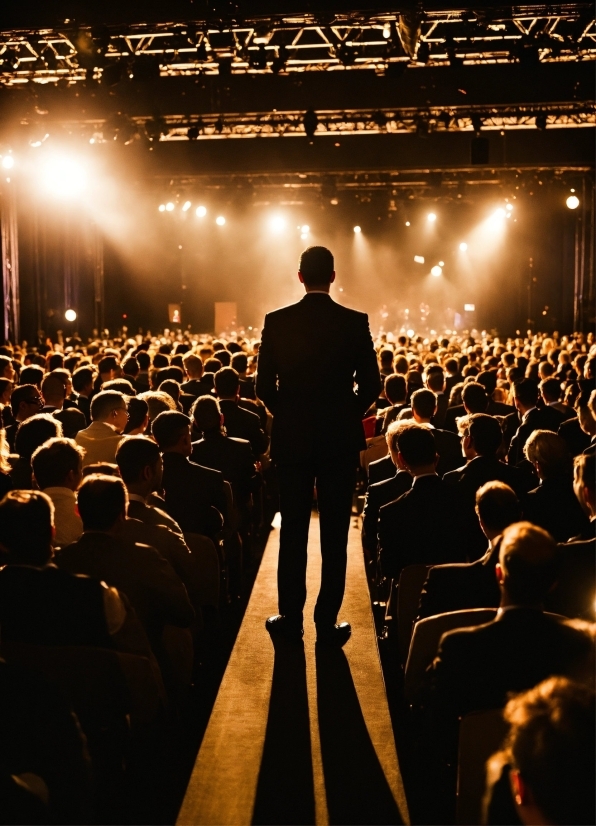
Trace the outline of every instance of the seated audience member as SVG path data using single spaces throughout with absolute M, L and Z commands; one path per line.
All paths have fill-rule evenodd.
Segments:
M 513 384 L 513 398 L 521 421 L 511 439 L 507 456 L 507 460 L 510 465 L 517 465 L 523 460 L 524 456 L 523 450 L 526 442 L 532 433 L 539 429 L 552 431 L 556 433 L 564 418 L 563 414 L 551 407 L 544 407 L 540 409 L 536 406 L 538 399 L 538 385 L 533 379 L 524 379 Z M 508 421 L 518 423 L 517 413 L 505 419 L 505 427 L 509 427 Z
M 512 489 L 500 481 L 490 481 L 481 486 L 475 493 L 477 519 L 488 546 L 483 556 L 471 563 L 437 565 L 430 569 L 421 595 L 418 619 L 443 613 L 474 608 L 498 607 L 500 600 L 500 591 L 495 575 L 495 566 L 498 562 L 499 538 L 506 527 L 521 520 L 521 508 L 517 497 Z
M 591 413 L 588 405 L 590 394 L 587 390 L 580 391 L 578 385 L 571 385 L 569 389 L 577 388 L 578 392 L 573 402 L 573 406 L 576 416 L 562 422 L 557 432 L 565 441 L 569 452 L 574 457 L 579 455 L 585 450 L 589 448 L 593 437 L 591 432 L 592 428 Z
M 32 416 L 38 414 L 43 406 L 43 400 L 40 392 L 36 386 L 32 384 L 24 384 L 15 388 L 10 398 L 11 409 L 14 423 L 6 427 L 6 438 L 11 452 L 14 452 L 15 444 L 16 434 L 21 423 Z
M 437 428 L 443 428 L 448 404 L 448 398 L 445 393 L 445 379 L 443 370 L 437 365 L 431 365 L 427 368 L 426 375 L 426 387 L 435 394 L 437 403 L 435 413 L 432 419 L 433 426 Z
M 449 396 L 453 387 L 462 381 L 463 378 L 461 374 L 457 360 L 454 358 L 449 358 L 444 362 L 445 374 L 445 393 Z
M 556 587 L 547 595 L 546 602 L 547 609 L 564 615 L 593 621 L 596 611 L 596 464 L 594 454 L 577 456 L 574 461 L 574 492 L 589 521 L 584 530 L 577 536 L 558 546 L 558 574 Z
M 43 413 L 52 413 L 62 410 L 66 396 L 66 391 L 64 383 L 59 376 L 49 373 L 44 377 L 41 388 L 41 392 L 44 403 L 42 410 Z
M 5 355 L 0 355 L 0 378 L 6 379 L 10 381 L 15 381 L 16 377 L 16 373 L 11 358 Z
M 540 481 L 539 486 L 528 493 L 523 502 L 524 515 L 527 520 L 549 532 L 557 542 L 564 542 L 579 534 L 588 527 L 588 519 L 574 494 L 571 459 L 563 439 L 554 432 L 543 430 L 535 430 L 528 439 L 524 448 L 525 456 L 535 469 Z
M 486 413 L 489 401 L 484 386 L 477 382 L 469 381 L 463 384 L 461 390 L 461 404 L 456 404 L 450 403 L 448 410 L 446 410 L 444 428 L 455 433 L 457 432 L 457 419 L 463 416 L 478 413 Z
M 120 478 L 92 474 L 84 480 L 79 490 L 77 504 L 85 532 L 78 541 L 64 548 L 55 555 L 56 562 L 60 568 L 75 574 L 85 574 L 116 588 L 128 598 L 147 634 L 153 648 L 157 647 L 165 625 L 187 628 L 195 616 L 184 586 L 170 565 L 154 548 L 121 539 L 118 534 L 122 522 L 126 521 L 127 497 L 125 486 Z
M 196 397 L 210 393 L 213 385 L 210 381 L 203 381 L 203 361 L 196 355 L 190 352 L 183 355 L 183 367 L 187 380 L 182 383 L 181 388 L 183 392 Z
M 381 507 L 396 500 L 412 487 L 412 477 L 410 473 L 399 466 L 398 461 L 397 435 L 404 424 L 399 422 L 393 422 L 385 433 L 390 456 L 394 467 L 394 476 L 389 479 L 368 485 L 363 513 L 362 536 L 362 544 L 370 563 L 376 560 L 378 541 L 378 521 Z
M 94 370 L 88 365 L 84 365 L 74 370 L 72 377 L 73 388 L 77 394 L 77 398 L 76 402 L 79 409 L 84 415 L 88 427 L 91 423 L 90 400 L 93 393 L 93 389 L 95 374 Z
M 368 484 L 371 485 L 392 478 L 395 474 L 395 465 L 389 452 L 384 457 L 370 462 L 368 465 Z
M 84 465 L 100 462 L 114 463 L 116 450 L 128 420 L 128 415 L 126 401 L 123 393 L 111 390 L 98 392 L 92 400 L 90 409 L 92 424 L 87 428 L 78 433 L 75 440 L 79 445 L 85 449 Z
M 390 406 L 381 411 L 378 419 L 381 423 L 380 433 L 385 434 L 390 424 L 397 419 L 400 412 L 406 407 L 407 393 L 406 381 L 403 375 L 394 373 L 386 377 L 384 381 L 384 390 L 385 396 Z
M 139 365 L 139 372 L 136 378 L 136 382 L 138 386 L 138 392 L 144 392 L 149 390 L 149 369 L 151 365 L 151 359 L 149 354 L 144 350 L 139 350 L 136 355 L 136 358 Z
M 121 372 L 117 357 L 113 355 L 107 355 L 101 358 L 97 366 L 98 370 L 98 374 L 95 379 L 94 384 L 94 390 L 96 393 L 100 391 L 104 383 L 119 378 L 121 373 Z
M 83 479 L 82 470 L 84 450 L 69 438 L 55 438 L 49 440 L 36 450 L 31 459 L 33 474 L 38 486 L 51 500 L 54 506 L 54 516 L 55 534 L 53 543 L 55 547 L 63 547 L 79 539 L 83 531 L 83 524 L 77 510 L 76 493 Z
M 166 510 L 185 532 L 196 533 L 216 539 L 228 516 L 228 501 L 226 496 L 225 481 L 222 473 L 197 464 L 189 460 L 192 450 L 191 423 L 187 415 L 174 411 L 169 411 L 160 414 L 153 423 L 153 435 L 162 453 L 163 463 L 163 486 Z
M 250 443 L 254 458 L 258 460 L 261 454 L 265 453 L 269 445 L 269 438 L 262 429 L 258 415 L 245 409 L 238 404 L 240 387 L 238 374 L 232 367 L 224 367 L 215 374 L 214 381 L 217 396 L 224 419 L 224 424 L 228 436 L 244 439 Z
M 527 522 L 520 522 L 509 526 L 503 533 L 496 572 L 501 592 L 500 608 L 494 620 L 481 626 L 450 631 L 442 636 L 436 658 L 429 670 L 432 686 L 428 707 L 433 713 L 436 733 L 447 737 L 451 748 L 455 746 L 457 718 L 472 711 L 503 707 L 509 693 L 523 691 L 552 676 L 567 676 L 584 670 L 592 660 L 593 643 L 589 634 L 558 618 L 544 613 L 542 608 L 545 597 L 555 583 L 557 570 L 557 551 L 555 541 L 543 530 Z
M 503 750 L 488 760 L 489 775 L 499 779 L 485 797 L 484 823 L 497 824 L 520 822 L 526 826 L 541 824 L 564 826 L 571 824 L 593 824 L 596 818 L 595 803 L 595 696 L 592 688 L 562 677 L 552 677 L 509 700 L 504 710 L 504 717 L 510 728 Z
M 145 401 L 148 407 L 149 423 L 146 433 L 150 434 L 153 420 L 161 413 L 171 410 L 176 411 L 176 406 L 171 396 L 167 393 L 156 391 L 146 391 L 136 398 Z
M 49 564 L 52 560 L 53 506 L 48 496 L 42 492 L 14 490 L 0 502 L 0 600 L 0 620 L 3 641 L 56 646 L 79 645 L 112 648 L 111 636 L 121 629 L 126 617 L 126 610 L 116 589 L 107 587 L 104 582 L 84 576 L 74 576 Z
M 562 393 L 561 383 L 556 378 L 546 378 L 540 382 L 539 389 L 544 406 L 552 408 L 563 415 L 563 421 L 573 418 L 576 414 L 572 408 L 561 401 Z
M 30 364 L 23 368 L 21 371 L 19 379 L 19 384 L 22 385 L 30 384 L 35 386 L 39 390 L 41 390 L 41 386 L 44 376 L 44 372 L 43 368 L 36 364 Z
M 459 548 L 459 538 L 455 523 L 455 512 L 451 490 L 436 473 L 438 457 L 434 439 L 434 432 L 425 425 L 407 422 L 401 427 L 396 435 L 398 468 L 409 472 L 413 478 L 412 487 L 397 500 L 380 508 L 378 533 L 381 570 L 385 576 L 397 578 L 404 567 L 414 564 L 437 564 L 464 560 Z
M 138 361 L 134 356 L 130 356 L 123 361 L 121 366 L 122 368 L 123 379 L 129 382 L 136 392 L 141 392 L 146 389 L 144 385 L 137 383 L 137 379 L 140 369 Z
M 394 354 L 392 349 L 388 347 L 384 347 L 379 353 L 379 362 L 380 374 L 383 377 L 393 374 L 393 362 Z
M 439 457 L 436 470 L 439 476 L 455 469 L 461 462 L 461 446 L 459 438 L 451 432 L 434 427 L 431 422 L 436 410 L 436 395 L 430 390 L 421 389 L 414 392 L 411 398 L 411 403 L 413 419 L 419 424 L 423 424 L 433 429 L 436 451 Z
M 121 378 L 118 378 L 102 383 L 102 391 L 116 391 L 121 393 L 126 397 L 134 397 L 136 394 L 134 387 L 127 379 Z
M 32 489 L 32 477 L 31 458 L 36 449 L 49 439 L 63 436 L 61 424 L 51 414 L 41 413 L 28 418 L 19 428 L 15 441 L 15 452 L 19 458 L 13 466 L 11 473 L 12 484 L 15 489 Z
M 230 366 L 239 374 L 240 392 L 240 397 L 244 399 L 256 400 L 255 385 L 254 377 L 248 375 L 248 358 L 245 352 L 235 352 L 232 356 Z
M 181 387 L 179 383 L 172 379 L 166 379 L 160 383 L 158 390 L 161 392 L 167 393 L 173 399 L 176 409 L 182 412 L 182 406 L 180 402 L 181 392 Z
M 149 408 L 147 402 L 143 399 L 133 397 L 128 400 L 127 412 L 128 410 L 128 421 L 122 435 L 143 435 L 146 431 L 149 424 Z

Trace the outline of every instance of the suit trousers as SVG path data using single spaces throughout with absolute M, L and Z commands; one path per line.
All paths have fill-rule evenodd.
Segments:
M 322 626 L 335 624 L 344 595 L 347 560 L 347 545 L 357 461 L 349 462 L 344 461 L 322 460 L 291 464 L 277 465 L 281 522 L 278 579 L 279 612 L 301 627 L 306 594 L 307 545 L 313 497 L 313 493 L 316 487 L 320 526 L 320 538 L 322 561 L 321 583 L 314 614 L 315 623 Z

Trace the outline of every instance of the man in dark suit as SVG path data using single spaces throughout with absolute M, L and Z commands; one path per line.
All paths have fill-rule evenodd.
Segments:
M 450 407 L 446 410 L 444 428 L 452 432 L 457 433 L 457 419 L 466 415 L 477 413 L 486 413 L 488 405 L 488 397 L 483 386 L 476 382 L 468 381 L 464 386 L 462 390 L 462 404 Z
M 456 525 L 456 512 L 451 488 L 444 483 L 436 472 L 438 457 L 434 439 L 434 431 L 425 425 L 407 422 L 402 424 L 396 436 L 398 466 L 412 475 L 413 481 L 411 489 L 394 501 L 380 508 L 378 534 L 380 563 L 383 574 L 388 577 L 397 578 L 404 567 L 414 564 L 438 564 L 465 560 L 459 548 L 459 537 Z
M 318 640 L 342 645 L 349 637 L 351 629 L 348 623 L 337 624 L 337 616 L 343 599 L 347 558 L 347 539 L 358 454 L 365 446 L 362 418 L 380 392 L 380 375 L 366 315 L 343 307 L 332 300 L 328 292 L 335 277 L 333 255 L 324 247 L 311 247 L 301 255 L 299 277 L 307 293 L 300 302 L 268 314 L 265 319 L 259 355 L 256 392 L 273 416 L 271 454 L 278 473 L 282 522 L 278 573 L 279 615 L 268 620 L 267 626 L 271 633 L 282 632 L 299 639 L 302 635 L 302 615 L 306 594 L 305 584 L 308 535 L 313 489 L 316 485 L 321 531 L 322 577 L 315 613 Z
M 384 383 L 384 390 L 385 396 L 390 405 L 382 410 L 377 419 L 377 428 L 379 433 L 385 434 L 390 424 L 396 420 L 400 412 L 407 406 L 406 402 L 407 396 L 407 387 L 405 377 L 402 375 L 394 373 L 386 377 Z M 381 425 L 380 430 L 378 427 L 380 421 Z
M 457 563 L 434 566 L 429 571 L 420 599 L 418 619 L 448 612 L 476 608 L 497 608 L 500 602 L 500 593 L 495 574 L 495 566 L 498 562 L 499 538 L 504 529 L 521 518 L 521 506 L 513 490 L 502 482 L 492 481 L 482 485 L 475 495 L 477 518 L 488 546 L 484 555 L 472 563 Z
M 513 384 L 513 394 L 515 403 L 521 422 L 510 442 L 507 458 L 508 464 L 517 465 L 524 459 L 523 449 L 525 444 L 532 432 L 538 429 L 552 431 L 556 434 L 564 419 L 563 414 L 551 407 L 544 407 L 540 409 L 536 406 L 538 399 L 538 383 L 532 379 L 527 378 Z
M 449 397 L 452 389 L 455 385 L 463 381 L 463 378 L 460 371 L 458 361 L 454 358 L 450 358 L 445 361 L 445 394 Z
M 562 393 L 561 388 L 561 383 L 556 379 L 551 377 L 543 380 L 540 384 L 540 392 L 544 407 L 551 407 L 564 415 L 563 422 L 575 417 L 576 413 L 573 408 L 568 405 L 564 404 L 561 400 Z
M 224 420 L 227 435 L 249 441 L 256 462 L 269 446 L 269 439 L 261 427 L 261 423 L 257 414 L 239 406 L 239 398 L 240 386 L 238 373 L 232 367 L 223 367 L 215 374 L 214 381 L 215 388 Z
M 426 387 L 436 395 L 436 409 L 431 422 L 435 428 L 443 428 L 448 407 L 448 397 L 445 393 L 445 380 L 443 371 L 439 365 L 430 365 L 426 371 Z
M 392 478 L 395 474 L 395 466 L 390 454 L 389 454 L 381 459 L 378 459 L 368 465 L 368 482 L 369 486 L 376 483 Z
M 203 363 L 200 357 L 190 352 L 183 355 L 183 362 L 184 368 L 187 378 L 185 382 L 181 384 L 181 389 L 183 393 L 196 397 L 209 394 L 213 386 L 211 378 L 209 381 L 203 379 Z
M 436 396 L 431 390 L 421 389 L 412 393 L 411 402 L 413 420 L 420 424 L 424 424 L 433 430 L 436 449 L 438 456 L 437 472 L 439 476 L 457 468 L 461 461 L 462 456 L 460 440 L 456 435 L 448 431 L 435 428 L 431 422 L 436 410 Z

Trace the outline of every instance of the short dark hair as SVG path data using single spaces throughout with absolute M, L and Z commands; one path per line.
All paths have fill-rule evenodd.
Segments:
M 37 386 L 32 384 L 23 384 L 16 387 L 11 394 L 10 403 L 12 415 L 16 418 L 18 414 L 20 405 L 21 403 L 31 399 L 33 393 L 38 391 Z
M 308 287 L 325 286 L 331 283 L 334 270 L 334 258 L 330 250 L 322 246 L 310 246 L 301 254 L 299 268 L 304 284 Z
M 220 406 L 217 400 L 211 396 L 204 395 L 196 399 L 191 408 L 191 415 L 198 430 L 202 432 L 218 429 L 221 425 L 221 411 Z
M 138 481 L 144 468 L 148 466 L 154 467 L 160 459 L 160 453 L 158 445 L 150 438 L 142 435 L 127 436 L 119 443 L 116 453 L 116 460 L 122 479 L 126 485 L 132 484 Z
M 519 605 L 541 603 L 555 581 L 557 572 L 557 545 L 548 532 L 533 524 L 521 521 L 513 524 L 504 529 L 499 555 L 499 559 L 505 579 L 505 584 L 510 598 Z
M 29 418 L 20 425 L 17 432 L 15 440 L 15 452 L 23 459 L 30 460 L 32 455 L 38 447 L 48 440 L 53 438 L 62 436 L 62 427 L 59 421 L 50 414 L 46 413 L 39 413 Z
M 540 389 L 545 399 L 552 401 L 558 401 L 561 397 L 562 393 L 561 384 L 559 380 L 555 378 L 545 378 L 540 384 Z
M 59 398 L 64 399 L 66 394 L 65 389 L 65 384 L 61 377 L 53 373 L 49 373 L 44 377 L 41 388 L 41 392 L 45 400 L 51 398 Z
M 204 363 L 204 373 L 217 373 L 223 366 L 221 361 L 218 358 L 212 357 L 207 359 Z
M 239 375 L 232 367 L 224 367 L 215 373 L 214 380 L 215 390 L 219 396 L 233 396 L 238 392 L 240 384 Z
M 72 375 L 73 388 L 76 392 L 80 392 L 93 383 L 95 375 L 93 369 L 89 366 L 81 366 L 74 371 Z
M 117 391 L 127 396 L 136 396 L 136 391 L 130 381 L 124 378 L 118 378 L 102 383 L 102 392 L 111 391 Z
M 26 365 L 21 371 L 19 379 L 21 385 L 30 384 L 35 385 L 39 390 L 44 376 L 44 371 L 42 367 L 36 364 Z
M 402 455 L 404 460 L 408 466 L 413 467 L 423 466 L 432 464 L 435 460 L 436 456 L 436 449 L 435 440 L 432 431 L 424 425 L 407 422 L 399 430 L 395 438 L 398 450 Z
M 187 430 L 191 423 L 190 418 L 181 412 L 171 410 L 160 413 L 154 420 L 152 424 L 152 434 L 156 441 L 161 451 L 166 450 L 178 444 L 183 433 Z
M 470 437 L 473 441 L 475 451 L 481 456 L 495 456 L 502 444 L 503 436 L 498 420 L 494 417 L 484 413 L 475 413 L 468 416 L 468 432 Z
M 101 421 L 108 417 L 111 411 L 118 408 L 126 405 L 125 399 L 123 394 L 115 390 L 108 390 L 97 393 L 93 398 L 91 402 L 90 409 L 91 419 L 94 421 Z
M 77 500 L 78 510 L 83 523 L 84 530 L 106 531 L 111 529 L 122 514 L 126 513 L 127 499 L 126 489 L 122 480 L 118 477 L 99 474 L 93 474 L 85 478 L 78 492 Z
M 246 372 L 248 365 L 248 358 L 245 352 L 235 352 L 232 356 L 231 363 L 231 367 L 235 369 L 238 373 L 242 373 Z
M 70 471 L 77 471 L 86 451 L 73 440 L 66 438 L 52 438 L 36 449 L 31 458 L 31 462 L 34 476 L 40 489 L 43 490 L 49 487 L 62 486 Z
M 124 375 L 129 375 L 133 377 L 133 378 L 137 376 L 139 372 L 139 363 L 136 357 L 130 357 L 125 359 L 121 366 L 123 371 Z
M 514 397 L 520 401 L 524 405 L 535 405 L 538 398 L 538 384 L 534 379 L 528 378 L 524 378 L 513 384 L 513 391 Z
M 430 419 L 434 415 L 437 404 L 437 400 L 435 395 L 432 391 L 425 389 L 419 389 L 414 392 L 411 397 L 411 404 L 412 410 L 418 414 L 421 418 Z
M 385 378 L 384 389 L 386 398 L 393 404 L 400 402 L 405 402 L 407 395 L 407 389 L 405 377 L 400 374 L 393 373 Z
M 492 397 L 492 394 L 496 388 L 497 384 L 497 370 L 484 370 L 479 373 L 476 378 L 477 383 L 481 384 L 485 389 L 487 395 Z
M 99 373 L 102 374 L 112 371 L 118 370 L 118 361 L 114 355 L 109 355 L 105 356 L 99 361 L 98 366 Z
M 469 413 L 484 413 L 488 405 L 488 397 L 485 389 L 483 385 L 477 382 L 469 382 L 464 384 L 462 391 L 462 402 Z
M 501 533 L 505 528 L 521 519 L 521 508 L 515 492 L 506 484 L 496 481 L 486 483 L 476 491 L 476 512 L 486 527 Z
M 48 496 L 40 491 L 13 490 L 8 492 L 0 503 L 0 543 L 8 553 L 8 563 L 43 567 L 51 558 L 52 552 L 51 548 L 54 507 Z
M 442 392 L 445 385 L 445 380 L 443 370 L 439 367 L 434 366 L 434 369 L 427 369 L 427 385 L 429 390 L 436 392 Z
M 138 363 L 141 370 L 146 371 L 148 370 L 151 364 L 151 359 L 149 355 L 146 351 L 142 350 L 137 353 L 136 358 Z
M 383 364 L 393 364 L 394 353 L 392 349 L 388 348 L 383 348 L 379 353 L 379 361 Z
M 158 391 L 167 393 L 177 404 L 180 398 L 181 388 L 180 384 L 176 381 L 167 377 L 166 379 L 159 384 Z
M 147 402 L 143 399 L 133 397 L 129 399 L 128 406 L 128 412 L 129 416 L 127 424 L 124 430 L 124 434 L 129 433 L 133 430 L 141 426 L 149 414 L 149 408 Z

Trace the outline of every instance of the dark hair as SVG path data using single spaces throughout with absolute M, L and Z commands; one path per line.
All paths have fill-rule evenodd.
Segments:
M 123 371 L 123 374 L 132 376 L 133 378 L 137 376 L 139 372 L 139 363 L 136 357 L 130 357 L 125 359 L 121 366 Z
M 98 392 L 93 398 L 91 402 L 90 409 L 91 419 L 94 421 L 102 421 L 108 417 L 111 411 L 120 407 L 126 406 L 124 395 L 120 392 L 112 390 Z
M 545 378 L 540 384 L 540 389 L 545 399 L 556 401 L 560 399 L 561 395 L 561 384 L 557 378 Z
M 148 353 L 144 350 L 140 350 L 136 355 L 136 359 L 139 365 L 140 370 L 148 371 L 151 364 L 151 359 Z
M 166 450 L 178 444 L 183 433 L 187 430 L 191 423 L 189 417 L 180 412 L 171 410 L 160 413 L 154 420 L 152 424 L 152 433 L 161 451 Z
M 414 392 L 411 397 L 411 404 L 412 410 L 418 414 L 421 418 L 428 419 L 432 418 L 435 412 L 437 401 L 435 394 L 431 391 L 426 389 L 419 389 Z
M 40 489 L 43 490 L 49 487 L 62 486 L 70 471 L 78 471 L 85 452 L 74 440 L 65 438 L 52 438 L 36 449 L 31 458 L 33 473 Z
M 15 442 L 15 451 L 22 459 L 29 460 L 36 449 L 49 439 L 62 436 L 62 427 L 59 421 L 50 414 L 39 413 L 29 418 L 20 425 L 17 432 Z
M 90 366 L 81 366 L 74 371 L 72 375 L 73 389 L 77 392 L 81 392 L 94 381 L 95 374 L 93 370 Z
M 39 390 L 44 376 L 44 371 L 42 367 L 36 364 L 32 364 L 22 368 L 20 375 L 20 382 L 22 385 L 29 384 L 35 385 Z
M 574 459 L 574 466 L 579 479 L 582 485 L 586 487 L 593 493 L 596 487 L 596 455 L 593 453 L 589 454 L 581 454 Z
M 235 369 L 238 373 L 242 373 L 246 372 L 248 365 L 248 359 L 247 355 L 243 352 L 235 352 L 232 356 L 231 363 L 231 367 Z
M 138 481 L 145 467 L 149 466 L 155 467 L 160 458 L 159 446 L 150 438 L 140 435 L 125 437 L 119 444 L 116 453 L 116 460 L 122 479 L 126 485 L 132 484 Z
M 125 433 L 129 433 L 142 425 L 149 413 L 149 408 L 147 402 L 143 399 L 133 397 L 129 399 L 128 406 L 128 412 L 129 416 L 127 424 L 123 432 Z
M 476 381 L 484 387 L 488 396 L 492 396 L 492 394 L 496 388 L 497 384 L 497 370 L 486 370 L 481 372 L 476 376 Z
M 110 355 L 102 357 L 98 364 L 98 368 L 100 375 L 106 373 L 117 370 L 119 365 L 118 366 L 118 361 L 114 355 Z
M 216 373 L 214 377 L 214 384 L 218 396 L 233 396 L 237 394 L 240 383 L 238 373 L 232 367 L 224 367 Z
M 479 382 L 469 382 L 464 384 L 462 391 L 462 402 L 469 413 L 484 413 L 488 405 L 488 399 L 485 388 Z
M 404 376 L 408 373 L 409 367 L 407 359 L 404 355 L 399 355 L 395 357 L 393 364 L 393 368 L 396 374 L 404 375 Z
M 514 383 L 513 388 L 514 397 L 518 400 L 525 406 L 535 405 L 538 397 L 538 383 L 534 380 L 529 378 L 525 378 Z
M 32 398 L 32 394 L 38 391 L 37 386 L 32 384 L 24 384 L 18 386 L 13 390 L 10 401 L 11 409 L 13 417 L 17 417 L 19 410 L 20 404 Z
M 221 361 L 217 358 L 212 357 L 207 359 L 204 363 L 204 373 L 215 373 L 219 371 L 223 366 Z
M 106 531 L 111 529 L 122 514 L 126 513 L 127 499 L 126 489 L 122 480 L 117 477 L 99 474 L 94 474 L 85 478 L 78 492 L 77 500 L 78 510 L 82 520 L 85 531 L 89 530 Z
M 217 358 L 221 363 L 223 367 L 229 367 L 231 363 L 231 353 L 227 349 L 223 349 L 218 351 Z
M 436 449 L 435 440 L 432 431 L 427 427 L 421 424 L 406 422 L 399 430 L 395 438 L 398 450 L 402 455 L 404 460 L 409 467 L 416 467 L 423 466 L 432 464 L 435 460 L 436 456 Z
M 468 432 L 470 437 L 473 441 L 475 451 L 481 456 L 495 456 L 501 446 L 503 437 L 500 425 L 496 418 L 484 413 L 475 413 L 468 416 Z
M 311 246 L 302 253 L 300 258 L 299 269 L 305 286 L 310 287 L 325 286 L 331 283 L 334 270 L 334 259 L 332 253 L 327 248 L 320 246 Z
M 436 368 L 431 370 L 427 370 L 427 385 L 430 390 L 435 392 L 435 393 L 444 391 L 445 381 L 443 370 L 440 368 Z
M 83 477 L 87 478 L 88 476 L 100 474 L 103 475 L 119 477 L 119 471 L 118 467 L 115 463 L 103 462 L 94 462 L 83 467 Z
M 177 404 L 179 403 L 181 388 L 179 383 L 172 379 L 166 379 L 161 382 L 157 390 L 168 394 Z
M 423 389 L 423 381 L 421 373 L 417 370 L 409 369 L 406 376 L 406 381 L 408 393 L 411 397 L 414 392 L 420 389 Z
M 53 511 L 53 504 L 47 495 L 38 491 L 13 490 L 8 492 L 0 503 L 0 543 L 8 552 L 8 563 L 41 567 L 48 563 L 52 555 L 51 545 L 52 541 Z
M 445 370 L 449 372 L 452 375 L 456 375 L 459 371 L 459 366 L 458 361 L 452 357 L 447 359 L 444 363 Z
M 219 429 L 221 425 L 221 410 L 218 401 L 211 396 L 204 395 L 196 399 L 191 408 L 191 414 L 197 429 L 203 433 L 212 430 Z
M 154 355 L 152 363 L 153 368 L 158 369 L 165 368 L 169 366 L 169 360 L 168 356 L 160 351 Z
M 53 353 L 50 357 L 48 361 L 48 370 L 51 372 L 58 368 L 62 368 L 64 363 L 64 356 L 60 353 Z
M 382 365 L 386 365 L 386 364 L 390 365 L 393 363 L 394 353 L 392 349 L 388 348 L 385 348 L 380 351 L 379 356 L 379 360 Z
M 63 400 L 65 397 L 65 384 L 61 377 L 52 373 L 46 375 L 42 382 L 41 391 L 44 398 L 44 401 L 49 398 L 60 398 Z
M 385 397 L 393 404 L 400 402 L 405 402 L 407 395 L 407 389 L 405 377 L 403 375 L 394 373 L 386 377 L 384 385 Z
M 504 529 L 499 555 L 499 559 L 505 578 L 505 586 L 511 600 L 518 605 L 541 603 L 555 581 L 557 572 L 557 547 L 555 541 L 547 531 L 528 522 L 516 522 Z
M 118 378 L 102 383 L 102 392 L 109 391 L 117 391 L 127 396 L 136 396 L 136 391 L 130 381 L 124 378 Z
M 476 510 L 479 517 L 487 527 L 500 533 L 508 526 L 520 520 L 521 516 L 521 507 L 516 495 L 508 485 L 497 481 L 492 481 L 486 483 L 476 491 Z

